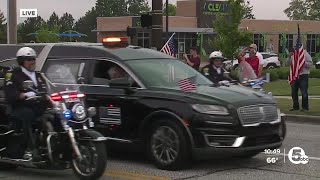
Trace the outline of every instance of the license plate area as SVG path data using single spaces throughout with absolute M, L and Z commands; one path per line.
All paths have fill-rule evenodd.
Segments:
M 80 102 L 80 99 L 78 98 L 69 98 L 64 100 L 66 101 L 64 102 L 69 103 Z

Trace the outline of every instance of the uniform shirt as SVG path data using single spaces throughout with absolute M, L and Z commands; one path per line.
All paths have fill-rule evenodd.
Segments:
M 211 66 L 210 64 L 205 66 L 201 69 L 201 73 L 205 76 L 212 82 L 216 84 L 221 81 L 226 80 L 231 80 L 231 79 L 225 76 L 224 73 L 225 72 L 223 68 L 217 68 L 212 65 Z
M 38 86 L 38 84 L 36 78 L 36 73 L 35 72 L 31 72 L 26 69 L 23 67 L 21 67 L 23 73 L 24 72 L 28 77 L 29 75 L 29 77 L 33 82 L 36 87 Z
M 23 88 L 23 82 L 27 80 L 32 80 L 31 77 L 34 78 L 33 74 L 29 74 L 32 76 L 30 77 L 25 73 L 23 72 L 22 68 L 18 67 L 10 70 L 5 73 L 5 83 L 4 90 L 5 96 L 7 103 L 8 103 L 13 106 L 24 106 L 26 105 L 24 100 L 20 98 L 21 93 L 25 93 L 29 91 Z M 34 86 L 33 88 L 41 92 L 47 92 L 45 80 L 42 77 L 39 72 L 34 72 L 35 78 L 36 84 L 39 86 Z

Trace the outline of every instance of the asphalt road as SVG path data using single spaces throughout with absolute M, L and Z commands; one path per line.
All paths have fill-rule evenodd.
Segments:
M 281 149 L 281 154 L 277 156 L 268 156 L 262 153 L 251 159 L 242 160 L 232 158 L 194 162 L 192 169 L 180 171 L 167 171 L 159 170 L 143 158 L 142 155 L 135 153 L 122 153 L 109 157 L 108 167 L 102 179 L 128 179 L 132 180 L 149 179 L 159 180 L 166 179 L 198 179 L 202 180 L 211 179 L 227 179 L 234 180 L 243 179 L 247 180 L 266 179 L 286 179 L 291 180 L 300 179 L 298 180 L 306 179 L 310 180 L 315 179 L 320 179 L 320 125 L 288 123 L 288 133 L 284 144 Z M 0 179 L 7 179 L 36 180 L 45 179 L 75 179 L 71 170 L 63 171 L 44 171 L 21 168 L 14 171 L 0 171 Z M 309 163 L 296 165 L 290 162 L 284 155 L 288 153 L 290 149 L 297 146 L 301 147 L 309 158 Z M 267 163 L 267 157 L 274 157 L 279 159 L 274 163 Z

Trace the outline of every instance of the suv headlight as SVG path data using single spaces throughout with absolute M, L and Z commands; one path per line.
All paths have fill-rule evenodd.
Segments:
M 193 107 L 192 108 L 198 112 L 201 113 L 205 114 L 220 115 L 227 115 L 229 114 L 228 110 L 224 107 L 223 106 L 211 105 L 195 104 L 191 106 Z
M 82 104 L 78 103 L 79 104 L 75 104 L 72 109 L 73 117 L 77 120 L 84 120 L 86 117 L 87 116 L 85 107 Z

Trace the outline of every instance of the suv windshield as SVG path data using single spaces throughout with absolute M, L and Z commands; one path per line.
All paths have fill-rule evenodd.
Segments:
M 126 62 L 133 71 L 139 78 L 147 87 L 156 87 L 174 89 L 179 89 L 179 84 L 177 83 L 181 80 L 189 78 L 194 77 L 194 83 L 198 85 L 212 85 L 212 82 L 210 81 L 200 73 L 189 66 L 180 61 L 172 59 L 151 59 L 149 60 L 132 60 Z

